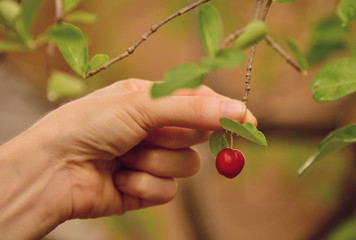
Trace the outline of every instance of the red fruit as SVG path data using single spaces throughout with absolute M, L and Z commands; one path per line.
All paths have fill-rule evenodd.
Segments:
M 216 160 L 216 167 L 218 172 L 228 178 L 233 178 L 239 174 L 242 170 L 244 166 L 245 162 L 245 158 L 241 151 L 237 150 L 238 149 L 225 148 L 218 153 Z

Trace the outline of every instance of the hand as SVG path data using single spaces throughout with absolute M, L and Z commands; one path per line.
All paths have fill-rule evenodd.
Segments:
M 28 167 L 32 177 L 29 182 L 21 184 L 23 190 L 29 184 L 40 185 L 32 197 L 46 203 L 43 207 L 48 215 L 56 215 L 56 220 L 42 230 L 42 234 L 48 233 L 55 225 L 72 218 L 87 218 L 118 214 L 122 214 L 126 211 L 168 202 L 174 197 L 176 190 L 174 178 L 191 176 L 199 170 L 199 155 L 188 147 L 208 139 L 209 131 L 220 129 L 219 118 L 223 116 L 242 122 L 248 121 L 256 124 L 256 120 L 241 102 L 221 96 L 204 86 L 194 91 L 181 91 L 172 96 L 158 100 L 150 100 L 149 93 L 152 82 L 133 79 L 119 82 L 63 106 L 49 114 L 23 134 L 9 143 L 7 148 L 14 150 L 7 153 L 13 156 L 17 145 L 27 146 L 33 144 L 26 151 L 29 157 L 37 155 L 37 162 L 32 162 L 32 168 Z M 22 169 L 26 168 L 27 164 L 20 165 Z M 33 180 L 37 173 L 39 176 Z

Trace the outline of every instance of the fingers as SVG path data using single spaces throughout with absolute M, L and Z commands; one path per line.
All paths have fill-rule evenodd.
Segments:
M 148 127 L 152 129 L 164 126 L 173 126 L 191 128 L 203 130 L 217 130 L 221 129 L 219 122 L 220 117 L 226 117 L 242 122 L 245 118 L 247 111 L 245 104 L 240 101 L 235 100 L 222 96 L 205 86 L 201 86 L 195 90 L 182 90 L 177 92 L 171 96 L 155 100 L 150 99 L 149 91 L 152 83 L 142 80 L 132 80 L 121 81 L 113 85 L 114 88 L 123 88 L 124 85 L 126 90 L 131 92 L 131 98 L 126 97 L 132 105 L 132 109 L 137 109 L 138 119 L 138 121 L 144 124 L 144 128 Z
M 152 129 L 164 126 L 173 126 L 197 129 L 200 130 L 220 130 L 221 128 L 219 121 L 220 117 L 227 117 L 235 120 L 239 122 L 243 121 L 247 112 L 245 104 L 239 101 L 222 98 L 199 96 L 173 96 L 154 101 L 143 97 L 141 100 L 134 103 L 136 105 L 134 108 L 139 110 L 140 117 L 140 122 L 145 123 L 144 127 Z M 136 96 L 137 99 L 140 96 Z
M 135 201 L 134 199 L 136 198 L 146 202 L 151 202 L 157 204 L 165 203 L 173 199 L 176 193 L 177 186 L 175 182 L 172 178 L 165 178 L 157 177 L 145 172 L 131 171 L 127 170 L 123 170 L 114 176 L 114 182 L 118 190 L 124 194 L 132 197 L 131 201 Z M 143 203 L 130 202 L 125 204 L 130 204 L 139 205 Z M 127 209 L 135 209 L 135 206 L 126 206 Z
M 200 164 L 199 156 L 195 151 L 188 149 L 173 150 L 156 148 L 142 147 L 137 147 L 120 158 L 120 165 L 124 166 L 128 169 L 118 171 L 114 176 L 113 180 L 117 189 L 121 194 L 122 204 L 124 211 L 137 209 L 164 203 L 168 202 L 173 199 L 176 193 L 177 189 L 176 183 L 172 177 L 185 177 L 193 175 L 199 170 Z
M 192 129 L 183 128 L 175 127 L 162 127 L 164 128 L 155 129 L 145 138 L 143 142 L 150 145 L 153 145 L 165 148 L 174 149 L 187 148 L 191 146 L 208 140 L 209 132 Z
M 186 149 L 173 150 L 158 148 L 138 147 L 129 152 L 120 158 L 122 164 L 128 168 L 139 171 L 143 171 L 159 177 L 186 177 L 194 175 L 198 171 L 200 167 L 200 158 L 197 152 L 191 149 L 186 148 Z

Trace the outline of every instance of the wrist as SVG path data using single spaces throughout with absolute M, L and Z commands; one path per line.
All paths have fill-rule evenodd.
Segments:
M 4 239 L 34 239 L 39 238 L 45 235 L 59 224 L 66 220 L 66 213 L 71 205 L 66 204 L 70 199 L 70 194 L 63 166 L 57 157 L 54 151 L 55 135 L 49 126 L 41 126 L 41 129 L 35 126 L 24 133 L 1 146 L 0 147 L 0 192 L 2 196 L 0 199 L 0 233 Z

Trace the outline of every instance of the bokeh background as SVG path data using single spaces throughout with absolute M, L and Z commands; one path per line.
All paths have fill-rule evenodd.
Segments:
M 355 214 L 356 191 L 355 170 L 356 152 L 354 144 L 328 157 L 314 166 L 302 177 L 297 177 L 297 170 L 312 153 L 326 134 L 337 127 L 356 122 L 356 102 L 355 95 L 330 103 L 315 103 L 308 86 L 315 72 L 332 59 L 350 55 L 351 51 L 347 45 L 336 46 L 337 51 L 325 58 L 314 61 L 307 76 L 300 75 L 263 41 L 258 46 L 252 74 L 252 86 L 248 106 L 258 119 L 260 128 L 266 135 L 269 146 L 265 148 L 242 140 L 237 143 L 247 159 L 244 171 L 235 179 L 229 180 L 217 174 L 214 161 L 206 143 L 195 146 L 202 158 L 202 167 L 198 174 L 187 179 L 180 179 L 177 196 L 170 204 L 128 213 L 124 215 L 88 220 L 72 220 L 61 225 L 44 239 L 51 240 L 113 240 L 117 239 L 128 240 L 198 240 L 263 239 L 267 240 L 336 239 L 356 239 L 355 235 L 351 238 L 343 238 L 336 234 L 337 227 Z M 42 116 L 65 102 L 49 102 L 46 97 L 48 73 L 46 69 L 46 50 L 44 46 L 34 51 L 0 54 L 0 143 L 5 142 L 30 126 Z M 197 25 L 197 11 L 192 11 L 174 20 L 163 27 L 138 48 L 133 55 L 85 81 L 91 91 L 122 79 L 139 78 L 155 81 L 163 79 L 164 72 L 181 63 L 197 62 L 205 55 L 200 43 Z M 96 13 L 99 19 L 93 24 L 78 24 L 88 36 L 90 57 L 99 52 L 114 57 L 123 52 L 151 27 L 176 11 L 193 2 L 189 0 L 170 1 L 164 0 L 107 0 L 103 1 L 85 0 L 77 8 L 81 10 Z M 338 0 L 301 0 L 293 4 L 273 5 L 267 18 L 269 33 L 283 48 L 287 49 L 286 39 L 289 35 L 297 40 L 303 51 L 312 56 L 313 35 L 315 27 L 321 20 L 334 15 Z M 252 18 L 255 2 L 238 0 L 212 1 L 222 14 L 225 35 L 245 26 Z M 245 66 L 237 69 L 213 72 L 206 77 L 205 84 L 222 94 L 238 99 L 243 97 Z M 36 36 L 54 23 L 54 1 L 43 1 L 33 31 Z M 55 68 L 70 73 L 70 69 L 57 50 L 54 61 Z M 356 221 L 350 223 L 356 230 Z

